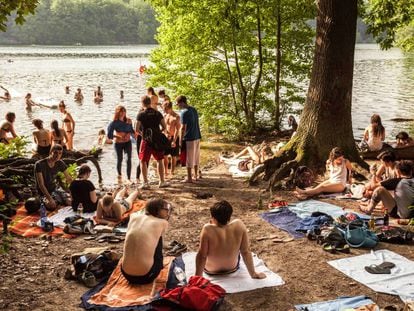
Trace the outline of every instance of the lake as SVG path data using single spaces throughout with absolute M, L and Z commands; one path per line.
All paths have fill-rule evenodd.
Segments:
M 138 110 L 140 96 L 145 94 L 145 75 L 141 77 L 138 71 L 140 65 L 148 65 L 147 55 L 154 46 L 148 45 L 138 46 L 74 46 L 68 47 L 50 46 L 0 47 L 0 84 L 10 90 L 13 98 L 9 103 L 0 102 L 0 116 L 4 116 L 7 111 L 14 111 L 17 115 L 15 126 L 17 134 L 32 138 L 31 134 L 34 128 L 31 122 L 35 117 L 45 121 L 45 127 L 49 128 L 50 121 L 54 119 L 61 120 L 60 113 L 56 110 L 35 107 L 31 113 L 25 110 L 24 97 L 27 92 L 32 93 L 33 98 L 48 103 L 57 103 L 63 98 L 76 123 L 76 133 L 74 137 L 75 149 L 88 149 L 95 144 L 98 131 L 106 128 L 113 115 L 115 106 L 120 103 L 125 106 L 130 117 L 135 119 Z M 403 54 L 398 48 L 383 52 L 375 45 L 356 45 L 353 101 L 353 125 L 355 138 L 360 138 L 365 127 L 369 124 L 370 116 L 374 113 L 380 114 L 387 132 L 387 138 L 392 139 L 399 130 L 408 130 L 413 134 L 413 122 L 394 123 L 390 120 L 394 118 L 414 118 L 413 104 L 414 100 L 414 54 Z M 111 184 L 115 182 L 116 173 L 115 164 L 115 154 L 112 146 L 105 146 L 100 163 L 104 173 L 104 184 Z M 100 84 L 104 93 L 104 102 L 96 105 L 93 101 L 93 91 Z M 73 101 L 73 94 L 78 87 L 82 89 L 85 99 L 81 104 Z M 125 97 L 123 101 L 119 99 L 120 90 L 124 91 Z M 70 86 L 70 94 L 65 94 L 64 90 L 65 86 Z M 135 177 L 135 163 L 131 177 Z M 134 151 L 133 161 L 138 157 Z

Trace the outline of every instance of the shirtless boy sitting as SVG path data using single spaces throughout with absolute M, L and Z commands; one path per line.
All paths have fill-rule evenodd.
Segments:
M 246 226 L 241 220 L 237 219 L 229 222 L 233 211 L 232 207 L 229 202 L 224 200 L 214 204 L 210 209 L 211 217 L 210 224 L 205 224 L 201 232 L 200 239 L 200 246 L 196 258 L 196 275 L 202 276 L 203 272 L 210 275 L 218 275 L 229 274 L 237 271 L 239 267 L 240 255 L 243 257 L 244 262 L 251 277 L 257 279 L 262 279 L 267 276 L 263 273 L 257 273 L 254 268 L 252 255 L 250 249 Z
M 125 186 L 122 190 L 115 194 L 115 198 L 112 193 L 108 193 L 102 197 L 99 201 L 97 206 L 96 221 L 99 224 L 111 226 L 114 226 L 122 220 L 122 215 L 132 207 L 133 203 L 139 194 L 138 190 L 133 191 L 132 193 L 128 195 L 127 188 Z
M 126 235 L 121 270 L 125 278 L 132 284 L 147 284 L 153 282 L 159 274 L 163 267 L 162 242 L 162 237 L 168 226 L 168 220 L 172 210 L 171 205 L 162 199 L 153 199 L 148 201 L 145 207 L 145 214 L 132 214 L 130 218 Z

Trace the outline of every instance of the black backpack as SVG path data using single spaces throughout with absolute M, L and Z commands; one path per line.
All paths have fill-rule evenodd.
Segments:
M 143 139 L 147 142 L 149 143 L 150 147 L 157 151 L 165 151 L 171 148 L 171 141 L 160 131 L 154 130 L 150 128 L 146 128 L 148 129 L 145 129 Z

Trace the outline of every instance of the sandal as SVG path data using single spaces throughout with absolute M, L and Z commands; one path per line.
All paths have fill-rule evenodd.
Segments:
M 367 272 L 373 274 L 389 274 L 391 273 L 391 269 L 395 267 L 395 264 L 391 262 L 384 262 L 378 265 L 374 264 L 367 266 L 364 267 Z

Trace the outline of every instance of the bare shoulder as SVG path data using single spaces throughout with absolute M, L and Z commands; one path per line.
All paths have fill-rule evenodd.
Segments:
M 246 227 L 243 221 L 239 219 L 235 219 L 231 221 L 228 225 L 238 229 L 246 230 Z

